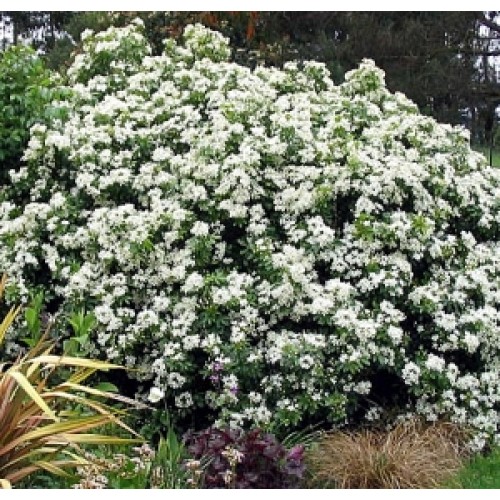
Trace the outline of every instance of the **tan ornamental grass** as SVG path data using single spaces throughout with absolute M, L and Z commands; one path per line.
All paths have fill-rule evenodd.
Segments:
M 467 433 L 454 424 L 441 422 L 432 424 L 427 424 L 415 418 L 397 424 L 392 430 L 386 431 L 366 429 L 354 432 L 328 432 L 309 453 L 308 460 L 312 476 L 311 486 L 362 489 L 403 489 L 436 488 L 450 480 L 461 467 L 467 438 Z

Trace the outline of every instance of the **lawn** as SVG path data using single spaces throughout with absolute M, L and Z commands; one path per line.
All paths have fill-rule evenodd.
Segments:
M 492 156 L 492 165 L 498 167 L 500 167 L 500 149 L 496 148 L 497 149 L 493 149 Z M 477 151 L 483 153 L 489 162 L 490 156 L 490 152 L 489 148 L 484 146 L 478 145 L 473 145 L 472 148 Z
M 466 489 L 500 489 L 500 448 L 496 447 L 492 452 L 486 456 L 478 456 L 472 459 L 462 471 L 458 475 L 456 479 L 457 482 L 456 487 Z

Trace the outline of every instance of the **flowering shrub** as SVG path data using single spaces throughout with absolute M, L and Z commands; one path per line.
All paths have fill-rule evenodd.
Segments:
M 203 431 L 188 435 L 186 439 L 188 448 L 195 460 L 208 459 L 208 464 L 205 469 L 203 486 L 209 488 L 289 488 L 298 486 L 305 469 L 303 461 L 304 449 L 303 445 L 298 445 L 289 450 L 279 443 L 273 435 L 264 433 L 261 429 L 254 429 L 246 433 L 237 429 L 225 429 L 209 428 Z
M 164 55 L 152 58 L 139 21 L 126 28 L 85 34 L 83 49 L 68 72 L 70 95 L 58 103 L 69 116 L 32 127 L 24 165 L 10 173 L 14 185 L 32 201 L 21 205 L 15 197 L 0 204 L 0 265 L 12 275 L 11 298 L 24 298 L 44 285 L 54 312 L 91 311 L 97 320 L 89 353 L 137 368 L 138 394 L 157 402 L 164 399 L 181 414 L 210 410 L 220 422 L 278 428 L 326 418 L 339 424 L 356 417 L 377 418 L 379 405 L 391 404 L 433 420 L 442 415 L 479 429 L 478 443 L 498 432 L 499 376 L 500 171 L 489 167 L 482 156 L 470 150 L 468 133 L 419 114 L 415 105 L 399 93 L 386 90 L 383 72 L 366 59 L 340 86 L 334 86 L 324 65 L 315 62 L 287 63 L 283 69 L 259 67 L 253 71 L 226 61 L 230 54 L 227 40 L 199 25 L 186 28 L 184 47 L 167 40 Z M 16 351 L 16 338 L 11 338 L 10 350 Z

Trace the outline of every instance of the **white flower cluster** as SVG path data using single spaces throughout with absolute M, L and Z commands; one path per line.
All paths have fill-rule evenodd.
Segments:
M 165 400 L 186 412 L 208 407 L 230 423 L 287 426 L 308 417 L 343 422 L 371 402 L 384 399 L 390 386 L 399 405 L 415 401 L 408 409 L 433 419 L 443 415 L 474 426 L 486 435 L 498 434 L 500 394 L 500 311 L 500 171 L 487 166 L 482 156 L 470 150 L 467 133 L 419 114 L 415 106 L 402 95 L 386 90 L 383 72 L 366 59 L 339 87 L 333 84 L 324 65 L 287 63 L 283 70 L 259 67 L 253 71 L 226 61 L 230 52 L 226 39 L 198 25 L 186 28 L 184 48 L 168 40 L 164 54 L 153 58 L 137 24 L 84 38 L 84 49 L 69 71 L 72 92 L 59 105 L 68 115 L 47 128 L 35 127 L 25 157 L 28 164 L 12 174 L 13 184 L 29 190 L 30 201 L 22 203 L 14 198 L 0 205 L 0 268 L 7 270 L 21 297 L 40 284 L 46 287 L 62 312 L 84 306 L 95 313 L 99 327 L 93 341 L 94 353 L 137 367 L 144 399 Z

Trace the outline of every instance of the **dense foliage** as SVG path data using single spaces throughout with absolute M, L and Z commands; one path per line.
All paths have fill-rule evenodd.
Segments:
M 165 399 L 177 413 L 209 412 L 218 422 L 279 428 L 327 419 L 336 423 L 378 417 L 380 407 L 395 406 L 400 413 L 419 413 L 432 420 L 443 415 L 481 430 L 477 444 L 498 432 L 499 376 L 499 171 L 487 166 L 484 157 L 470 150 L 467 132 L 420 115 L 415 105 L 401 94 L 387 91 L 383 72 L 367 59 L 339 87 L 333 84 L 325 67 L 317 62 L 287 63 L 283 70 L 260 67 L 252 70 L 227 61 L 230 51 L 226 38 L 199 25 L 186 27 L 183 46 L 169 39 L 161 56 L 151 56 L 140 21 L 125 28 L 83 33 L 83 49 L 68 71 L 69 94 L 56 105 L 62 118 L 32 128 L 24 165 L 10 173 L 17 192 L 0 205 L 0 267 L 9 270 L 13 283 L 8 296 L 18 299 L 45 287 L 52 311 L 64 315 L 83 309 L 94 313 L 97 326 L 88 353 L 136 367 L 137 393 L 155 402 Z M 11 337 L 9 349 L 16 353 L 18 339 Z
M 25 47 L 14 46 L 0 54 L 0 181 L 3 185 L 8 179 L 7 170 L 18 166 L 29 138 L 29 129 L 36 121 L 40 121 L 48 111 L 48 105 L 52 99 L 53 77 L 46 69 L 33 50 Z

